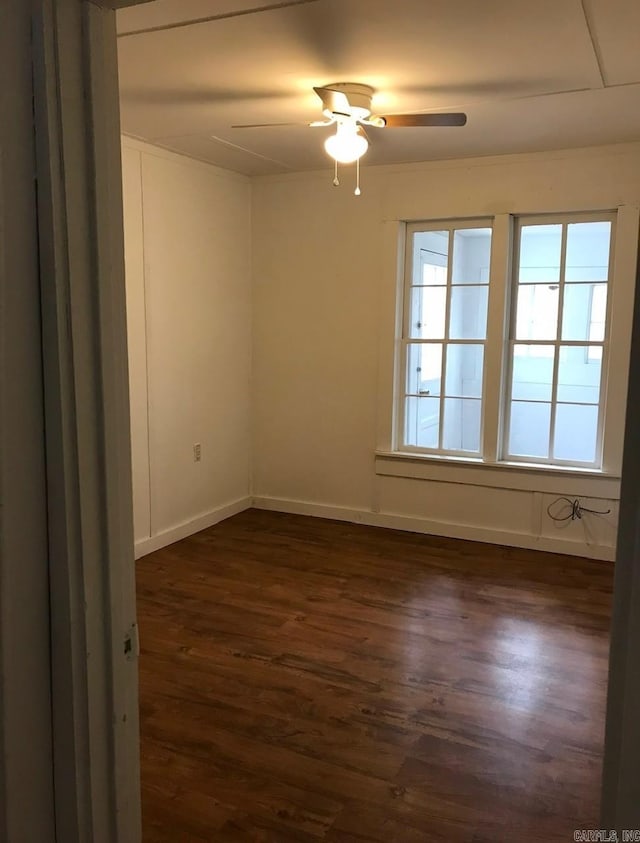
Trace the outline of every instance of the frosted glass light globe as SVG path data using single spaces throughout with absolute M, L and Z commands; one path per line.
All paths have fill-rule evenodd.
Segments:
M 329 156 L 340 163 L 346 164 L 355 162 L 365 154 L 368 148 L 368 142 L 366 138 L 358 132 L 358 126 L 354 123 L 338 124 L 336 134 L 328 137 L 324 142 L 325 149 Z

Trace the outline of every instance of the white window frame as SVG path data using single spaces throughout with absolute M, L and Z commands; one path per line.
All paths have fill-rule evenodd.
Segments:
M 586 477 L 619 478 L 627 376 L 627 360 L 630 337 L 630 309 L 637 244 L 638 208 L 630 206 L 561 213 L 522 214 L 415 220 L 388 224 L 387 249 L 389 271 L 395 264 L 398 281 L 396 292 L 396 337 L 393 369 L 386 367 L 384 345 L 380 351 L 381 371 L 393 372 L 393 382 L 381 397 L 387 396 L 386 412 L 393 408 L 387 423 L 380 422 L 376 455 L 376 472 L 383 474 L 391 472 L 399 476 L 419 476 L 427 479 L 447 463 L 460 466 L 463 471 L 499 472 L 505 478 L 494 483 L 504 485 L 507 475 L 533 471 L 540 479 L 543 473 Z M 513 255 L 517 222 L 535 219 L 548 223 L 612 220 L 607 303 L 607 324 L 603 352 L 598 439 L 598 459 L 593 464 L 564 461 L 546 462 L 542 460 L 504 457 L 506 396 L 509 384 L 511 317 L 514 269 Z M 410 305 L 406 290 L 411 284 L 412 232 L 465 227 L 492 227 L 488 325 L 485 345 L 481 443 L 480 453 L 439 451 L 404 445 L 404 417 L 407 334 L 407 312 Z M 616 341 L 610 349 L 608 338 L 615 334 Z M 398 468 L 392 470 L 390 460 L 396 461 Z M 589 339 L 575 344 L 589 345 Z M 488 370 L 496 375 L 486 378 Z
M 576 468 L 600 469 L 602 465 L 603 439 L 605 412 L 605 401 L 607 392 L 608 352 L 611 316 L 611 296 L 610 291 L 616 241 L 616 212 L 603 212 L 602 213 L 546 214 L 531 216 L 519 216 L 514 219 L 513 242 L 509 296 L 508 334 L 505 338 L 507 367 L 505 386 L 501 405 L 502 437 L 500 450 L 501 460 L 505 462 Z M 610 221 L 611 229 L 607 278 L 607 302 L 603 341 L 594 342 L 588 339 L 571 341 L 561 339 L 565 287 L 566 255 L 568 224 Z M 593 461 L 560 460 L 552 456 L 554 446 L 560 348 L 565 347 L 593 347 L 602 347 L 602 355 L 595 457 Z M 523 227 L 535 225 L 562 225 L 558 308 L 556 338 L 546 340 L 516 339 L 516 316 L 520 243 L 520 235 Z M 510 436 L 513 354 L 514 345 L 549 346 L 554 347 L 554 363 L 551 390 L 551 417 L 549 435 L 549 457 L 530 457 L 511 454 L 508 445 Z
M 449 320 L 452 288 L 453 258 L 452 243 L 455 231 L 467 229 L 487 228 L 492 230 L 492 256 L 493 252 L 493 217 L 454 219 L 407 224 L 405 231 L 404 260 L 402 303 L 402 326 L 396 391 L 398 398 L 396 405 L 397 421 L 396 427 L 397 449 L 404 452 L 432 456 L 450 456 L 473 460 L 482 459 L 484 436 L 484 415 L 486 380 L 486 349 L 488 342 L 488 320 L 484 339 L 449 339 Z M 480 395 L 480 400 L 481 418 L 478 452 L 442 448 L 446 373 L 446 354 L 448 345 L 483 345 L 483 374 Z M 415 234 L 429 231 L 438 232 L 445 231 L 449 232 L 449 251 L 447 263 L 446 297 L 445 316 L 445 333 L 443 338 L 423 340 L 411 336 L 410 326 L 412 306 L 411 290 L 414 286 L 414 256 L 413 239 Z M 442 345 L 443 359 L 439 413 L 439 448 L 426 448 L 405 444 L 406 400 L 411 395 L 406 391 L 408 356 L 409 346 L 422 344 Z M 486 287 L 490 291 L 490 277 Z

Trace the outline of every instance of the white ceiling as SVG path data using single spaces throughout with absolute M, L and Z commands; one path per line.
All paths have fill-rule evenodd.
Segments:
M 392 128 L 367 130 L 372 143 L 363 163 L 391 163 L 570 147 L 640 139 L 640 51 L 636 40 L 640 25 L 639 0 L 361 0 L 243 0 L 157 0 L 118 12 L 119 50 L 123 132 L 248 175 L 325 168 L 330 164 L 321 144 L 330 130 L 303 125 L 321 117 L 320 102 L 311 87 L 340 81 L 363 82 L 375 86 L 374 107 L 381 114 L 464 109 L 469 121 L 463 128 Z M 283 121 L 302 125 L 265 129 L 232 129 L 233 124 Z

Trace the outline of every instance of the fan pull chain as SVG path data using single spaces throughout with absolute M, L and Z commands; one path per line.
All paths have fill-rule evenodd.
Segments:
M 357 197 L 361 195 L 360 182 L 360 159 L 357 159 L 356 164 L 356 187 L 354 193 Z
M 340 182 L 339 183 L 338 172 L 338 161 L 336 160 L 335 162 L 335 166 L 333 184 L 335 186 L 339 186 Z

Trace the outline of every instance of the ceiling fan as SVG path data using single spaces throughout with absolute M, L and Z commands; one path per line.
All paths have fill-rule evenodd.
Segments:
M 367 84 L 342 82 L 313 88 L 322 103 L 322 112 L 326 119 L 322 121 L 314 121 L 307 125 L 314 127 L 326 126 L 342 121 L 350 119 L 364 126 L 377 128 L 390 127 L 425 127 L 444 126 L 451 127 L 466 125 L 466 114 L 460 112 L 397 114 L 383 116 L 372 113 L 372 99 L 376 90 Z M 259 124 L 236 124 L 231 128 L 261 128 L 300 125 L 296 123 L 263 123 Z
M 372 113 L 372 98 L 375 92 L 373 88 L 367 85 L 356 83 L 337 83 L 322 87 L 314 87 L 315 92 L 321 100 L 326 121 L 319 122 L 319 125 L 326 125 L 338 121 L 342 118 L 351 118 L 365 126 L 378 128 L 389 127 L 463 126 L 466 122 L 466 115 L 461 113 L 399 114 L 383 116 Z
M 357 178 L 356 195 L 360 195 L 359 178 L 359 161 L 368 149 L 369 141 L 365 128 L 434 127 L 440 126 L 449 127 L 465 126 L 467 119 L 466 114 L 460 112 L 438 113 L 423 113 L 382 115 L 374 114 L 372 110 L 372 100 L 375 90 L 367 84 L 343 82 L 312 88 L 322 102 L 322 113 L 325 119 L 305 124 L 313 128 L 336 125 L 336 133 L 325 139 L 325 149 L 335 162 L 334 184 L 339 185 L 337 169 L 339 163 L 357 163 Z M 296 125 L 291 123 L 236 124 L 233 128 L 260 128 Z

